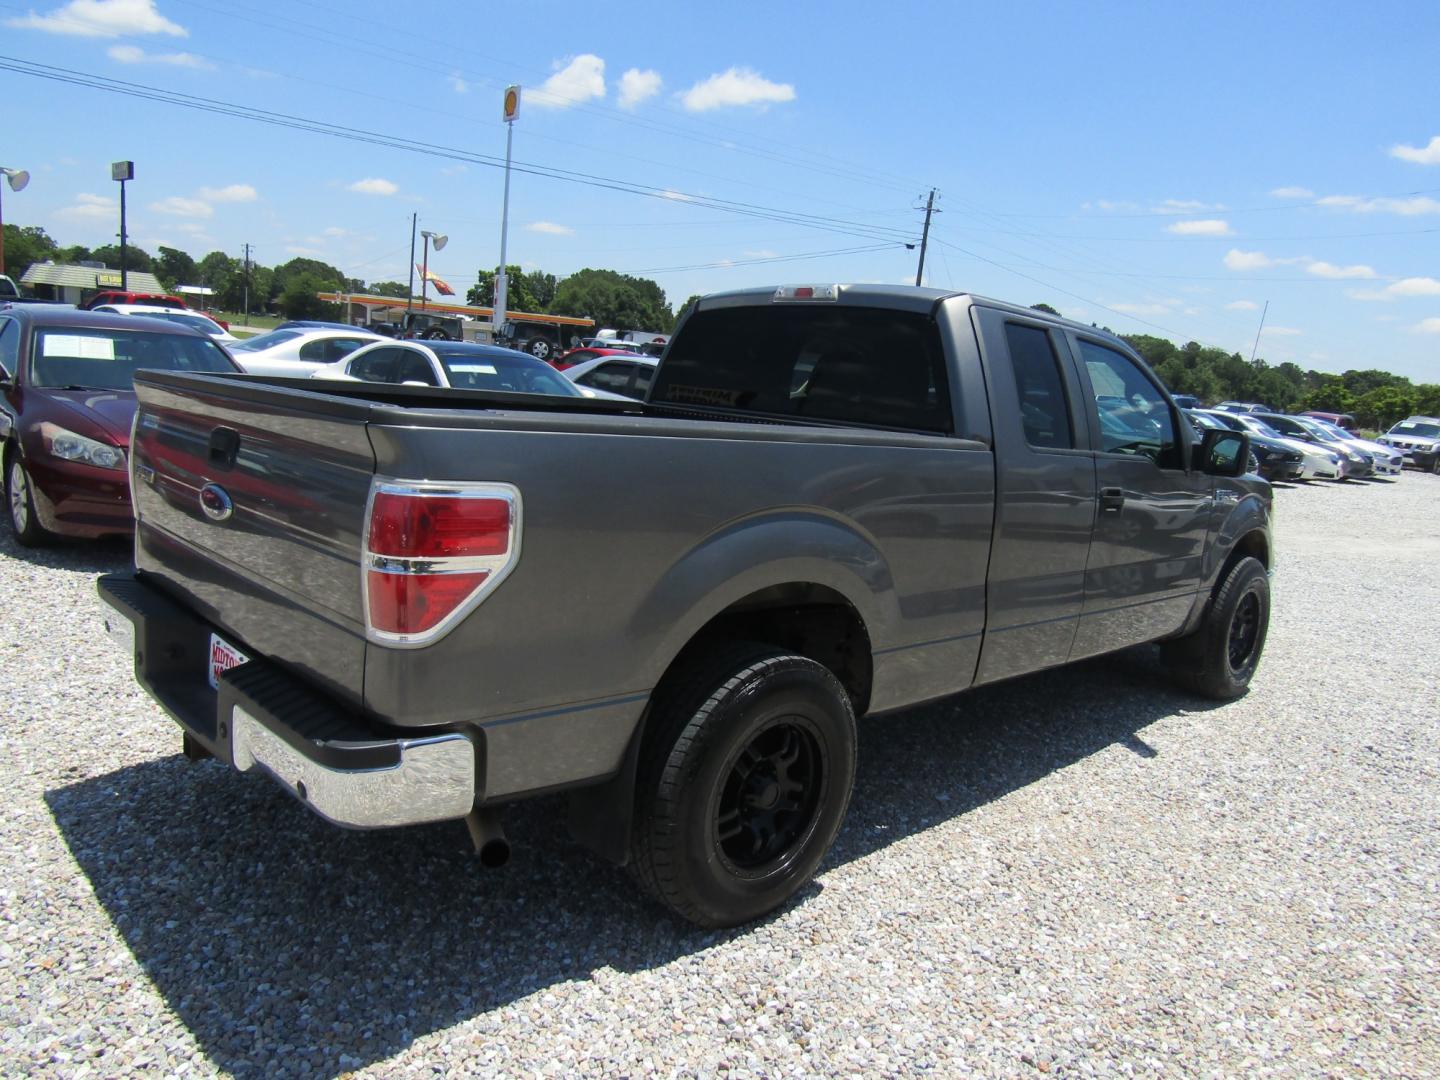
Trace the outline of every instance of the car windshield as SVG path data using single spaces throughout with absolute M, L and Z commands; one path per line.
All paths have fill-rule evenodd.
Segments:
M 242 351 L 262 351 L 282 344 L 300 337 L 302 331 L 294 330 L 276 330 L 234 344 L 231 348 Z
M 132 390 L 135 371 L 146 369 L 225 373 L 237 370 L 224 351 L 209 339 L 186 334 L 79 327 L 37 328 L 29 375 L 30 385 L 37 387 L 121 390 Z
M 1214 417 L 1198 412 L 1187 412 L 1187 416 L 1196 423 L 1204 427 L 1214 429 L 1229 430 L 1227 426 Z
M 1278 430 L 1266 423 L 1248 416 L 1239 419 L 1242 427 L 1259 434 L 1276 439 L 1287 437 Z
M 1406 421 L 1397 424 L 1390 430 L 1389 434 L 1415 435 L 1433 438 L 1440 437 L 1440 425 L 1429 423 Z
M 144 317 L 162 319 L 180 325 L 186 326 L 208 335 L 214 335 L 222 332 L 218 325 L 204 316 L 157 312 L 152 314 L 147 312 Z
M 523 355 L 508 356 L 498 351 L 451 348 L 435 350 L 453 388 L 488 390 L 576 397 L 584 395 L 571 381 L 543 362 Z

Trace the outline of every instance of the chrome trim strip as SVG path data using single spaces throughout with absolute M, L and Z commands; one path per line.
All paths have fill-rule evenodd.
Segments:
M 462 735 L 455 733 L 425 738 L 396 740 L 402 757 L 399 764 L 390 768 L 340 771 L 310 760 L 238 705 L 232 711 L 232 758 L 236 769 L 244 773 L 257 768 L 271 776 L 318 815 L 338 825 L 361 829 L 404 826 L 464 817 L 472 808 L 475 795 L 475 758 L 473 745 Z
M 492 482 L 405 480 L 373 477 L 366 503 L 362 527 L 361 582 L 363 611 L 367 641 L 392 648 L 423 648 L 443 638 L 513 572 L 521 557 L 523 506 L 519 489 L 512 484 Z M 407 496 L 442 496 L 499 499 L 509 502 L 510 514 L 507 554 L 501 556 L 474 556 L 431 558 L 394 557 L 372 553 L 367 546 L 375 497 L 381 492 Z M 381 572 L 397 574 L 487 572 L 487 576 L 466 599 L 435 627 L 421 633 L 403 634 L 377 630 L 370 623 L 368 578 L 371 569 Z

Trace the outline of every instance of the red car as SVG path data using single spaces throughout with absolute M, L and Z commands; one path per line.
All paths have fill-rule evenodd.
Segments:
M 634 350 L 627 348 L 617 348 L 580 346 L 569 350 L 557 358 L 550 361 L 557 370 L 564 370 L 577 364 L 603 356 L 617 355 L 626 356 L 640 355 Z
M 137 403 L 132 383 L 137 369 L 227 373 L 241 370 L 223 349 L 204 335 L 172 323 L 127 315 L 82 311 L 66 307 L 19 305 L 0 309 L 0 443 L 8 518 L 12 535 L 23 546 L 38 546 L 59 535 L 90 538 L 133 531 L 127 452 Z
M 168 294 L 154 294 L 115 290 L 107 290 L 96 294 L 79 305 L 80 309 L 91 310 L 101 305 L 118 304 L 134 304 L 161 307 L 173 307 L 184 308 L 188 306 L 180 296 Z

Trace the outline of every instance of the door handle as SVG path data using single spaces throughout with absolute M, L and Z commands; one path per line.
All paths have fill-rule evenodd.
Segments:
M 1108 487 L 1100 489 L 1100 503 L 1102 512 L 1115 513 L 1121 510 L 1125 501 L 1123 489 L 1116 487 Z

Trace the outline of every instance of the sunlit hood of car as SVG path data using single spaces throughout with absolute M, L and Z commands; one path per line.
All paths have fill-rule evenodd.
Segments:
M 55 402 L 82 416 L 101 427 L 117 445 L 124 447 L 128 446 L 130 432 L 137 406 L 137 399 L 134 392 L 89 390 L 79 391 L 51 390 L 50 394 Z

